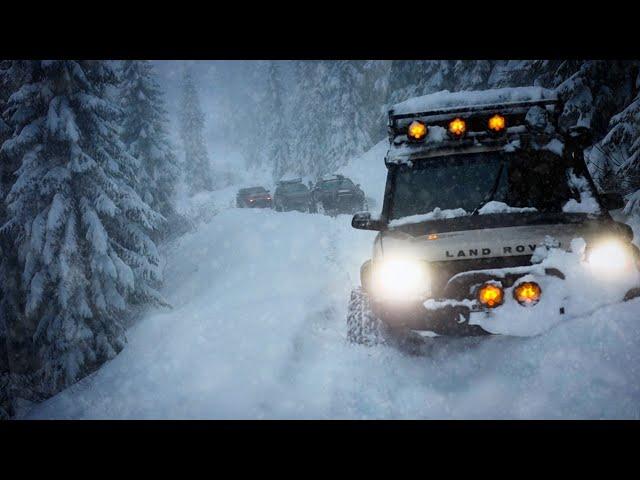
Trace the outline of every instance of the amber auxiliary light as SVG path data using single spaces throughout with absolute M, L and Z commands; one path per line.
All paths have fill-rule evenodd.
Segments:
M 456 118 L 450 122 L 448 128 L 449 133 L 455 137 L 461 137 L 465 133 L 467 128 L 466 123 L 462 118 Z
M 522 305 L 527 306 L 531 306 L 537 304 L 541 296 L 541 288 L 537 283 L 533 282 L 524 282 L 516 287 L 514 291 L 514 296 L 518 302 Z
M 497 307 L 503 303 L 503 289 L 499 286 L 491 283 L 487 283 L 482 286 L 478 291 L 478 301 L 484 306 L 491 308 Z
M 488 128 L 491 132 L 498 133 L 506 129 L 506 121 L 505 117 L 499 114 L 495 114 L 495 115 L 488 119 Z
M 426 137 L 428 130 L 425 124 L 418 121 L 414 121 L 409 125 L 407 134 L 410 139 L 416 141 L 420 141 Z

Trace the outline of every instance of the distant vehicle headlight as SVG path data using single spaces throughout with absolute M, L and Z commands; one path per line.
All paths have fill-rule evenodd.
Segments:
M 410 299 L 421 298 L 427 294 L 429 290 L 429 281 L 427 269 L 425 263 L 414 259 L 385 259 L 374 263 L 372 273 L 372 286 L 375 296 L 379 298 L 391 300 L 406 300 Z
M 633 269 L 634 261 L 633 255 L 630 248 L 618 240 L 610 240 L 597 244 L 587 252 L 587 260 L 591 269 L 595 274 L 607 277 L 610 277 L 629 272 Z

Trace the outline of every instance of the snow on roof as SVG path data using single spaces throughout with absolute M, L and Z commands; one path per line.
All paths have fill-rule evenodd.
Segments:
M 321 177 L 320 180 L 325 181 L 336 180 L 343 177 L 341 176 L 343 175 L 335 174 L 326 174 Z
M 302 177 L 298 176 L 299 177 L 284 177 L 277 182 L 279 184 L 295 183 L 299 183 L 302 182 Z
M 394 114 L 405 114 L 419 112 L 423 112 L 440 109 L 473 106 L 546 100 L 557 100 L 557 95 L 555 91 L 539 87 L 515 87 L 477 91 L 463 91 L 451 92 L 445 90 L 423 96 L 412 98 L 397 104 L 392 107 Z

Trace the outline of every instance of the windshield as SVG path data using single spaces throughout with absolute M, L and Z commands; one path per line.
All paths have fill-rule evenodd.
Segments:
M 436 209 L 458 211 L 456 216 L 475 213 L 505 213 L 505 208 L 515 211 L 562 212 L 564 207 L 571 199 L 580 200 L 580 196 L 570 188 L 566 164 L 557 156 L 547 151 L 507 153 L 501 151 L 458 155 L 450 157 L 415 162 L 413 166 L 401 165 L 396 176 L 389 219 L 395 219 L 432 212 Z M 494 207 L 503 205 L 502 212 Z
M 352 181 L 348 179 L 337 179 L 325 181 L 320 184 L 320 188 L 323 190 L 352 189 L 353 189 L 354 185 Z
M 308 191 L 307 187 L 304 184 L 300 183 L 294 183 L 290 184 L 284 184 L 280 186 L 278 188 L 281 193 L 304 193 Z

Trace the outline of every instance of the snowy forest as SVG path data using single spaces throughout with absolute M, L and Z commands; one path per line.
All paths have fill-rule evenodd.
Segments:
M 624 195 L 626 216 L 640 218 L 640 61 L 584 60 L 429 60 L 183 61 L 0 60 L 0 418 L 10 418 L 63 391 L 125 353 L 131 332 L 152 312 L 168 312 L 182 305 L 166 293 L 174 290 L 170 262 L 180 241 L 198 233 L 199 222 L 219 214 L 230 202 L 197 203 L 209 193 L 236 189 L 259 181 L 270 186 L 283 177 L 298 176 L 311 179 L 343 170 L 387 138 L 387 113 L 391 105 L 410 98 L 443 90 L 456 91 L 539 85 L 557 91 L 564 103 L 563 124 L 589 126 L 593 133 L 592 145 L 585 150 L 588 167 L 599 189 Z M 218 262 L 225 262 L 223 243 Z M 337 295 L 327 286 L 326 296 Z M 340 255 L 329 251 L 331 261 Z M 294 248 L 291 255 L 305 255 Z

